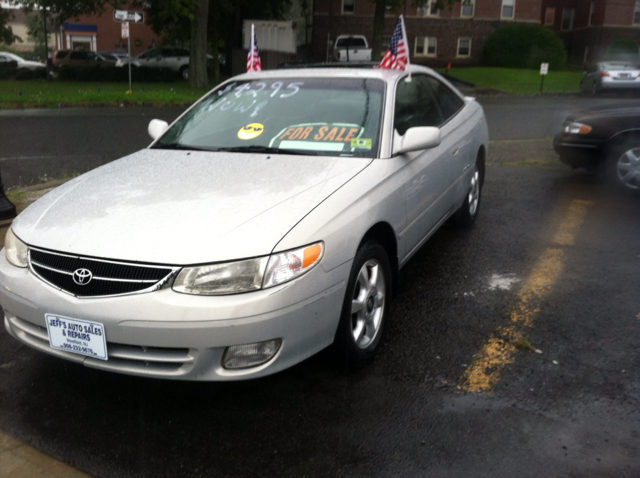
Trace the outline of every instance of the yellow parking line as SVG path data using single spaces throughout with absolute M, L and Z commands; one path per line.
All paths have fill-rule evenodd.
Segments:
M 573 200 L 569 207 L 567 213 L 553 238 L 554 245 L 546 249 L 528 277 L 518 294 L 518 300 L 510 315 L 510 323 L 496 330 L 476 355 L 475 359 L 467 368 L 462 376 L 463 388 L 473 392 L 487 392 L 492 390 L 498 381 L 502 371 L 506 366 L 514 361 L 516 349 L 515 343 L 523 327 L 532 327 L 534 319 L 539 310 L 539 302 L 551 289 L 560 276 L 564 262 L 564 251 L 560 246 L 569 246 L 574 244 L 576 235 L 584 220 L 591 202 L 580 200 Z

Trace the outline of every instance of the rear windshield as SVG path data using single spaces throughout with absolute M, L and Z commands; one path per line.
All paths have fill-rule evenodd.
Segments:
M 602 64 L 604 70 L 635 70 L 639 68 L 636 64 L 627 62 L 606 62 Z
M 366 46 L 365 40 L 362 38 L 342 38 L 337 41 L 337 46 L 340 47 L 360 47 L 365 48 Z
M 330 78 L 270 78 L 227 83 L 211 93 L 167 131 L 154 148 L 248 151 L 272 150 L 279 153 L 342 156 L 377 157 L 379 145 L 380 127 L 385 83 L 378 79 Z

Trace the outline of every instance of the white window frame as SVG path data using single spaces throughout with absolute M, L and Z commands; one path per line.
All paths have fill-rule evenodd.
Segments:
M 636 0 L 635 2 L 634 11 L 634 15 L 632 20 L 632 24 L 635 25 L 640 25 L 640 0 Z
M 472 38 L 466 37 L 459 37 L 457 43 L 456 57 L 459 58 L 470 58 L 471 56 L 471 52 Z M 468 54 L 460 54 L 461 43 L 464 41 L 468 41 Z
M 593 20 L 595 15 L 595 11 L 596 3 L 595 1 L 591 1 L 590 4 L 590 8 L 588 22 L 588 26 L 590 26 L 594 24 Z M 636 4 L 637 6 L 638 2 L 636 2 Z
M 428 37 L 416 36 L 414 44 L 414 56 L 423 57 L 437 57 L 437 37 Z M 435 43 L 434 48 L 434 50 L 431 54 L 429 51 L 431 40 Z M 418 47 L 422 45 L 422 53 L 418 53 Z
M 461 6 L 460 14 L 461 18 L 473 18 L 475 14 L 475 0 L 469 0 L 466 4 L 464 0 L 463 0 Z M 466 6 L 471 6 L 471 14 L 467 15 L 464 14 L 464 7 Z
M 547 7 L 545 10 L 545 25 L 554 25 L 555 21 L 555 12 L 556 8 L 554 7 Z M 549 17 L 549 13 L 551 10 L 551 21 L 548 21 Z
M 516 1 L 517 0 L 502 0 L 502 2 L 500 14 L 501 19 L 506 19 L 511 20 L 515 19 Z M 506 16 L 504 15 L 504 11 L 505 7 L 512 7 L 511 16 Z
M 572 31 L 574 26 L 575 17 L 576 9 L 572 7 L 565 7 L 562 11 L 562 15 L 561 19 L 560 28 L 561 31 Z M 567 11 L 569 14 L 569 24 L 568 28 L 565 28 L 565 20 Z
M 425 4 L 417 9 L 417 16 L 422 17 L 435 17 L 439 16 L 439 11 L 437 8 L 437 0 L 426 0 Z M 435 13 L 433 11 L 435 7 Z
M 353 14 L 355 11 L 355 6 L 356 0 L 349 0 L 352 6 L 352 10 L 345 10 L 345 0 L 342 0 L 342 14 Z

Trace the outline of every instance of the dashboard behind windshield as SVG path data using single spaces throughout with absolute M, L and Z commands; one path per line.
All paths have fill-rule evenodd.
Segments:
M 209 95 L 168 130 L 153 148 L 169 148 L 211 150 L 257 151 L 261 149 L 283 152 L 340 156 L 377 157 L 378 152 L 384 88 L 384 83 L 378 79 L 328 78 L 272 78 L 248 81 L 236 81 L 223 85 Z

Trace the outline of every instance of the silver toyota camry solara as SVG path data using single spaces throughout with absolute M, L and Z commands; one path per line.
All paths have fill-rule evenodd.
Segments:
M 18 340 L 38 350 L 97 369 L 149 377 L 192 380 L 236 380 L 264 376 L 292 366 L 328 346 L 351 367 L 368 362 L 380 346 L 398 271 L 445 221 L 470 226 L 478 215 L 489 136 L 482 107 L 430 69 L 413 65 L 407 70 L 321 68 L 262 71 L 235 76 L 207 94 L 171 125 L 155 119 L 148 125 L 154 141 L 148 148 L 77 177 L 38 200 L 16 218 L 8 232 L 0 265 L 0 296 L 6 330 Z

